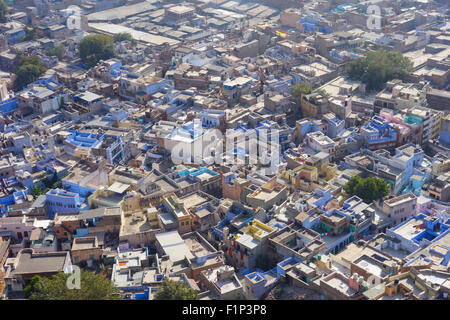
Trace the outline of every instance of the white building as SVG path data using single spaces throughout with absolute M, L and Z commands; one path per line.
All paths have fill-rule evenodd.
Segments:
M 334 154 L 335 142 L 330 138 L 324 134 L 320 131 L 315 131 L 317 132 L 312 132 L 307 134 L 306 137 L 307 145 L 314 150 L 318 152 L 325 152 L 331 154 L 329 155 Z

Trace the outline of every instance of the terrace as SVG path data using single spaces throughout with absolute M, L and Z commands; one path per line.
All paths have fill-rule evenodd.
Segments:
M 231 272 L 235 270 L 231 267 L 226 265 L 219 268 L 213 270 L 209 270 L 204 272 L 205 277 L 212 283 L 213 283 L 220 293 L 222 294 L 238 289 L 242 287 L 241 285 L 233 274 L 226 278 L 220 277 L 220 272 Z

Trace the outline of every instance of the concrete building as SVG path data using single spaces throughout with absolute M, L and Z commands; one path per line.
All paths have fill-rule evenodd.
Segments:
M 416 214 L 416 209 L 417 197 L 412 193 L 408 193 L 402 195 L 386 198 L 388 199 L 383 199 L 382 204 L 382 210 L 386 215 L 392 219 L 394 226 L 404 221 L 412 216 Z
M 239 300 L 244 298 L 243 288 L 241 283 L 236 275 L 233 267 L 225 265 L 218 268 L 206 270 L 201 272 L 199 276 L 199 281 L 207 288 L 216 295 L 217 295 L 220 300 Z
M 312 149 L 317 152 L 325 152 L 331 155 L 333 155 L 334 154 L 335 142 L 327 136 L 322 133 L 323 132 L 317 131 L 306 134 L 306 141 L 308 146 Z
M 73 239 L 73 243 L 72 245 L 71 252 L 73 263 L 78 265 L 84 262 L 86 262 L 88 266 L 93 264 L 92 263 L 100 260 L 103 251 L 98 242 L 97 237 L 78 237 Z
M 85 199 L 76 193 L 70 192 L 60 189 L 52 189 L 46 193 L 46 201 L 50 216 L 52 220 L 56 213 L 79 213 L 80 211 L 88 209 L 87 202 L 86 204 Z
M 18 257 L 8 259 L 6 263 L 7 268 L 5 276 L 5 283 L 7 288 L 6 295 L 17 293 L 21 293 L 25 287 L 33 277 L 37 275 L 43 277 L 50 277 L 60 272 L 69 273 L 73 272 L 73 267 L 71 263 L 70 253 L 66 251 L 56 252 L 34 253 L 32 249 L 24 249 L 16 256 Z

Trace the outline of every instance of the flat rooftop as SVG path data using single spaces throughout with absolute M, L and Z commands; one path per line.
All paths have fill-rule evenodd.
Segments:
M 193 193 L 193 194 L 187 196 L 180 199 L 179 198 L 179 202 L 183 203 L 184 207 L 188 210 L 191 208 L 198 206 L 208 201 L 208 199 L 204 197 L 203 197 L 197 193 Z
M 204 256 L 214 252 L 203 243 L 195 238 L 196 237 L 189 237 L 184 239 L 184 241 L 186 245 L 190 251 L 195 257 Z
M 387 276 L 387 274 L 379 263 L 377 263 L 368 257 L 364 255 L 355 261 L 354 264 L 366 271 L 367 273 L 371 274 L 380 278 L 383 278 Z
M 389 206 L 396 206 L 413 200 L 417 198 L 416 197 L 414 194 L 410 193 L 407 193 L 409 194 L 404 194 L 384 201 L 385 204 Z
M 125 235 L 143 233 L 151 230 L 155 230 L 159 229 L 159 226 L 155 226 L 150 224 L 147 217 L 147 214 L 143 212 L 136 212 L 128 216 L 124 215 L 120 234 Z
M 186 258 L 190 259 L 194 258 L 194 257 L 189 248 L 179 234 L 178 231 L 172 231 L 154 235 L 161 246 L 165 254 L 169 255 L 170 259 L 174 262 L 180 261 Z
M 94 237 L 84 237 L 80 238 L 74 238 L 74 239 L 71 251 L 72 250 L 83 250 L 96 248 L 96 242 Z
M 345 281 L 338 276 L 335 276 L 328 280 L 322 280 L 345 295 L 347 296 L 351 296 L 355 294 L 357 292 L 351 288 L 350 287 L 347 281 Z
M 412 218 L 396 228 L 395 228 L 394 232 L 399 235 L 406 239 L 412 240 L 410 239 L 412 239 L 424 231 L 425 230 L 418 229 L 417 226 L 422 224 L 424 222 L 423 219 L 414 217 Z
M 29 274 L 38 273 L 59 272 L 64 270 L 64 266 L 68 257 L 67 256 L 67 252 L 63 251 L 61 252 L 37 253 L 26 252 L 22 252 L 20 255 L 19 262 L 16 268 L 11 274 Z
M 104 33 L 113 35 L 119 33 L 129 33 L 134 39 L 153 45 L 161 45 L 167 43 L 170 45 L 175 45 L 180 43 L 180 41 L 170 38 L 152 34 L 140 31 L 124 26 L 115 24 L 105 23 L 89 23 L 89 27 L 97 31 Z
M 237 289 L 241 287 L 241 284 L 239 283 L 234 275 L 228 278 L 224 279 L 218 279 L 218 274 L 222 271 L 229 271 L 230 267 L 231 269 L 233 268 L 227 265 L 226 265 L 218 268 L 206 271 L 204 274 L 207 279 L 216 286 L 217 289 L 223 294 Z

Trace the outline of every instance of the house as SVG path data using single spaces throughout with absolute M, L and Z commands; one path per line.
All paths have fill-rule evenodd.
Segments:
M 102 248 L 99 244 L 98 240 L 96 236 L 90 236 L 92 237 L 86 236 L 88 237 L 77 237 L 73 239 L 73 243 L 72 245 L 71 252 L 73 263 L 78 265 L 82 263 L 87 263 L 88 266 L 92 265 L 93 262 L 99 261 L 103 252 Z
M 70 253 L 66 251 L 40 253 L 36 253 L 31 249 L 23 249 L 18 253 L 17 257 L 8 259 L 6 263 L 5 283 L 7 287 L 6 295 L 18 293 L 22 293 L 25 287 L 33 277 L 37 275 L 43 277 L 50 277 L 60 272 L 69 273 L 73 272 L 73 267 L 71 261 Z
M 168 255 L 166 262 L 162 262 L 162 270 L 164 273 L 169 272 L 184 273 L 188 277 L 197 280 L 202 271 L 218 267 L 224 265 L 224 260 L 222 251 L 218 251 L 199 234 L 197 232 L 185 233 L 182 238 L 177 231 L 171 231 L 155 235 L 156 239 L 155 244 L 158 251 L 162 256 Z
M 199 278 L 200 283 L 202 284 L 218 297 L 221 300 L 239 300 L 244 298 L 243 288 L 240 280 L 236 276 L 234 268 L 227 265 L 225 265 L 218 268 L 214 269 L 205 270 L 200 273 Z

